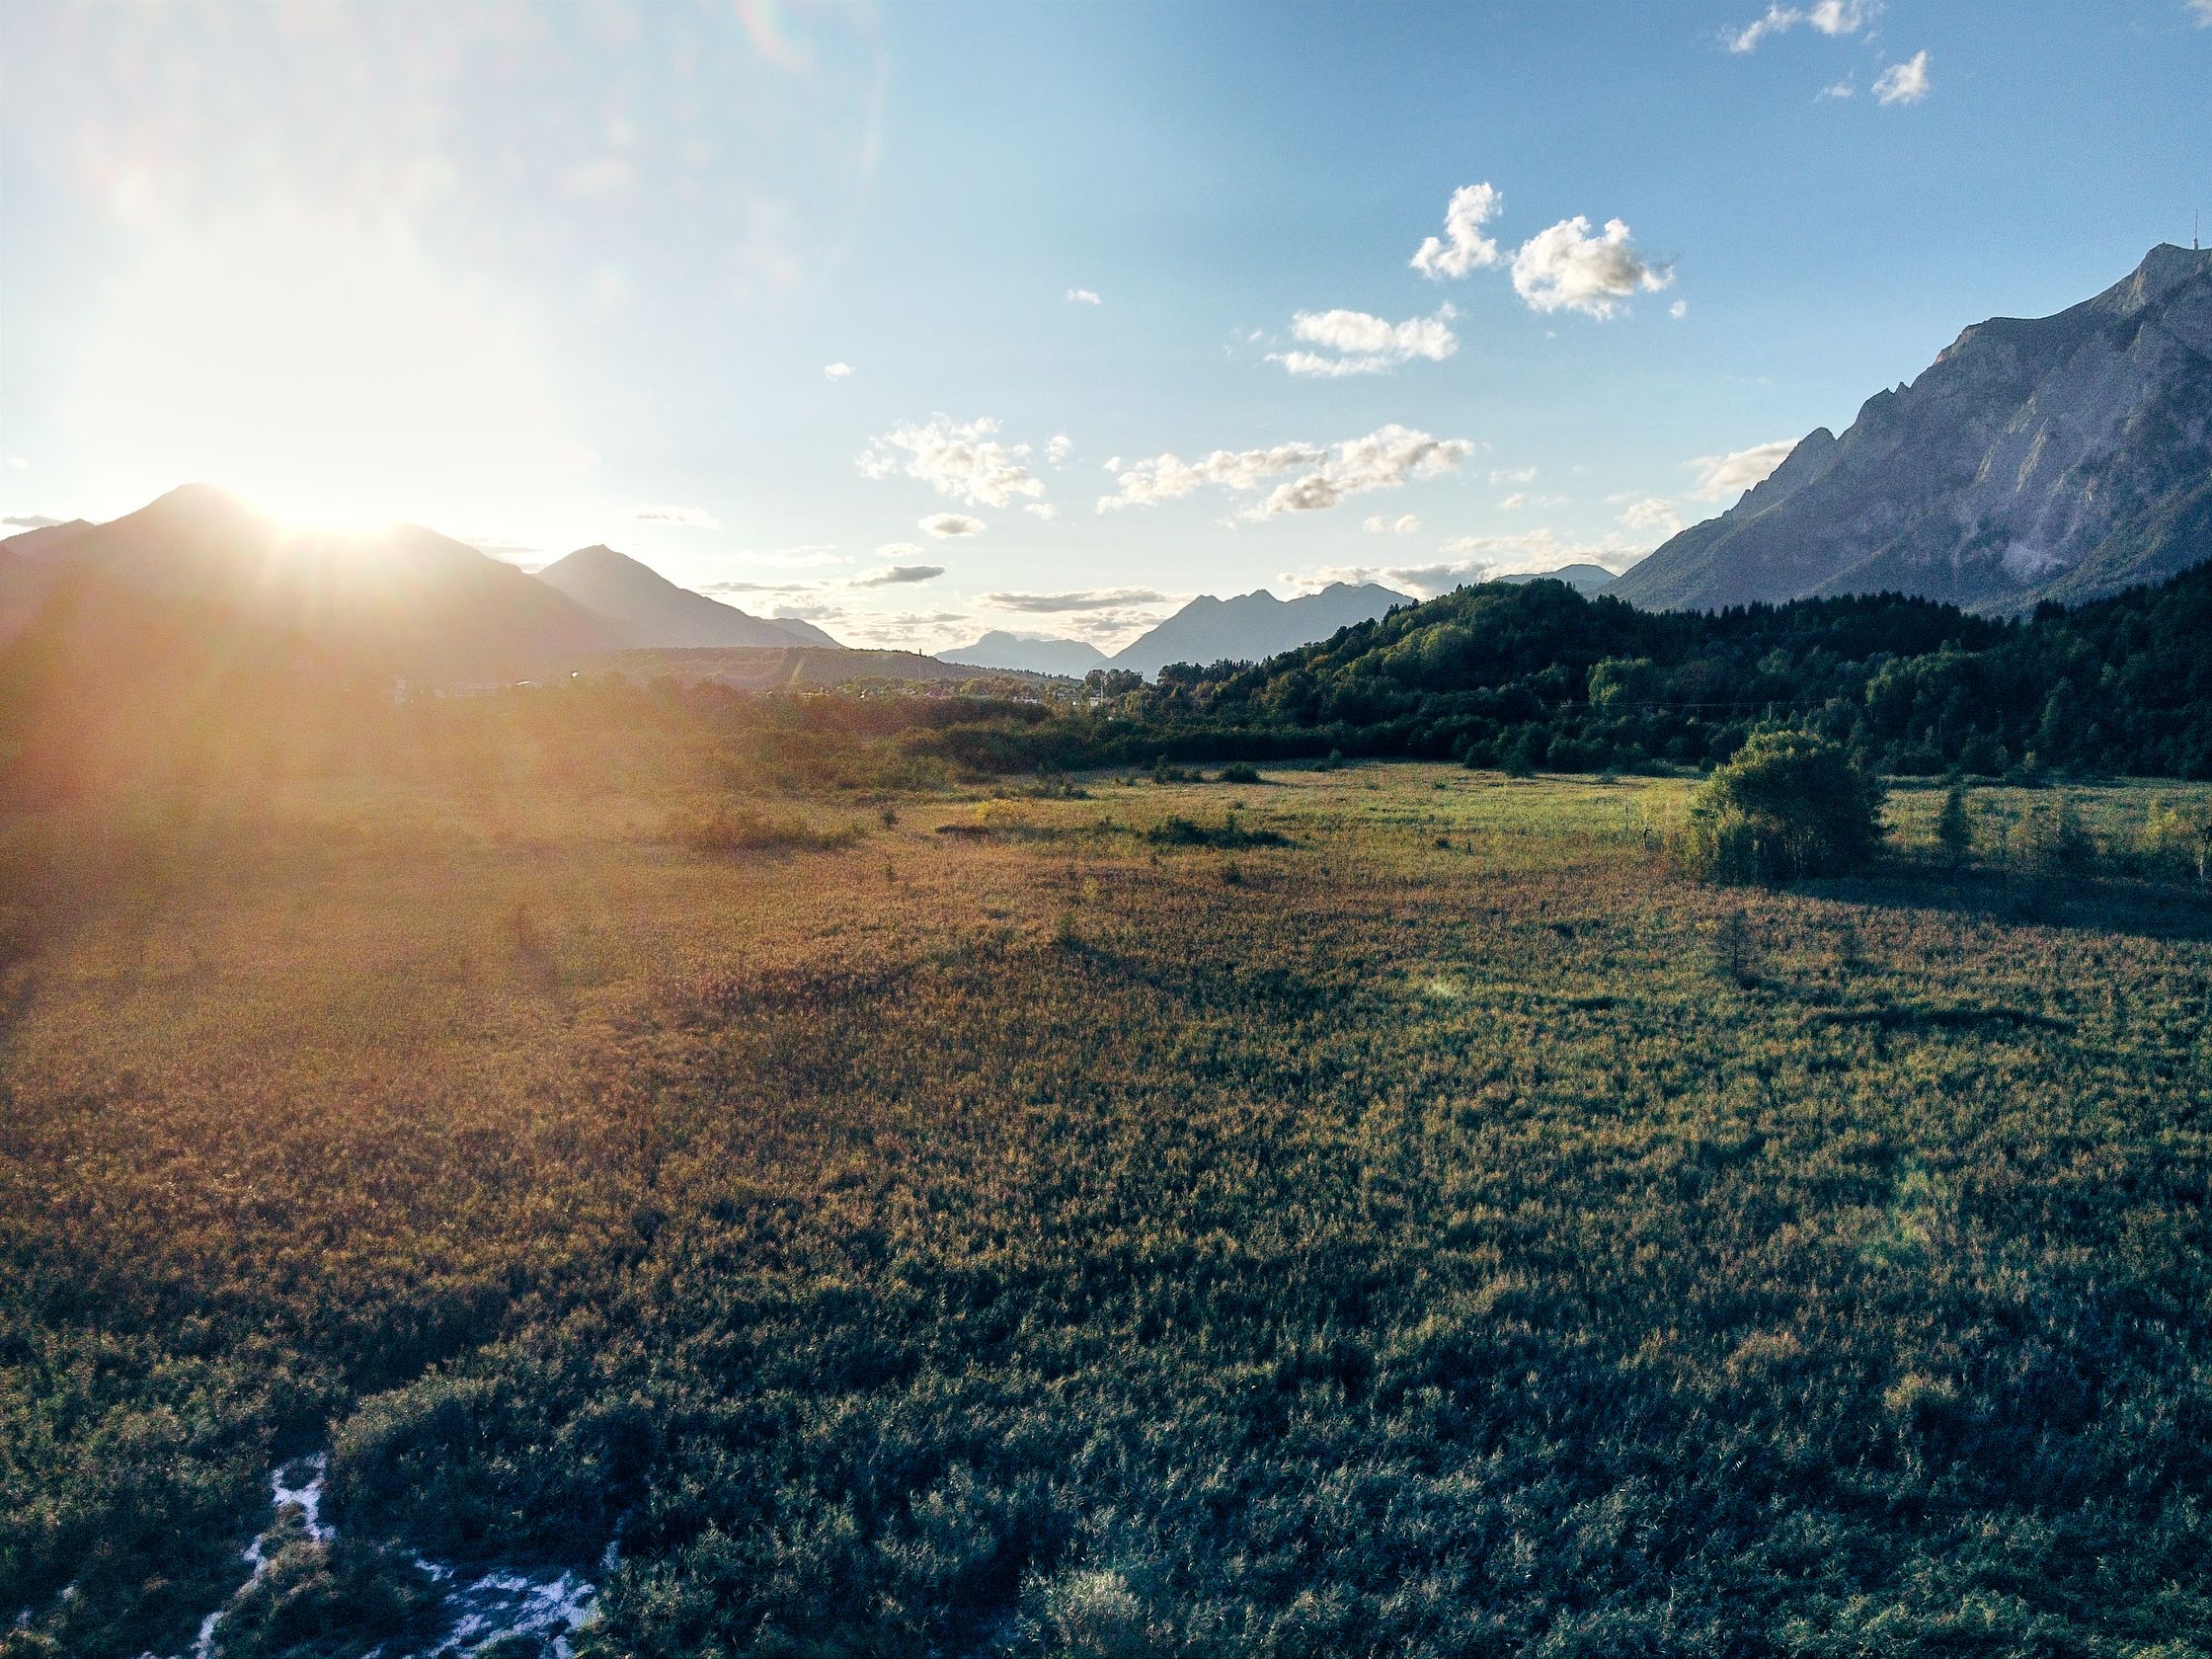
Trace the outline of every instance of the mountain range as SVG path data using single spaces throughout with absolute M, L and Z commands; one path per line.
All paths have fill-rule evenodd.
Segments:
M 959 665 L 1060 675 L 1078 678 L 1092 670 L 1108 665 L 1107 655 L 1086 641 L 990 631 L 970 646 L 937 653 L 939 661 Z
M 186 602 L 197 616 L 221 615 L 334 667 L 443 682 L 482 683 L 554 671 L 595 654 L 628 648 L 702 646 L 837 646 L 828 635 L 804 622 L 772 622 L 676 587 L 642 564 L 602 546 L 579 550 L 536 577 L 436 532 L 407 523 L 352 533 L 288 529 L 214 487 L 188 484 L 116 520 L 40 526 L 0 542 L 0 637 L 25 630 L 63 593 L 96 592 L 101 603 L 72 608 L 71 628 L 82 634 L 103 608 L 154 609 Z
M 1202 594 L 1110 657 L 1083 642 L 993 633 L 959 651 L 939 654 L 945 660 L 979 666 L 1079 675 L 1094 668 L 1130 670 L 1151 677 L 1169 663 L 1256 662 L 1294 648 L 1327 639 L 1341 629 L 1383 614 L 1395 606 L 1413 602 L 1410 596 L 1373 584 L 1338 584 L 1285 601 L 1264 589 L 1225 599 Z
M 2212 556 L 2212 253 L 2161 244 L 2127 277 L 2094 297 L 2046 319 L 1994 319 L 1969 327 L 1915 381 L 1873 395 L 1841 436 L 1819 428 L 1798 442 L 1780 466 L 1724 514 L 1681 531 L 1606 590 L 1647 608 L 1712 608 L 1741 602 L 1895 591 L 1992 614 L 2021 613 L 2045 598 L 2077 603 L 2170 576 Z

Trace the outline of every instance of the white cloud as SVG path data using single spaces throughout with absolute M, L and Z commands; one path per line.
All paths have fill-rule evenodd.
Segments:
M 1056 466 L 1064 464 L 1073 452 L 1074 446 L 1073 440 L 1066 434 L 1056 434 L 1047 443 L 1045 452 L 1048 462 Z
M 1716 502 L 1729 501 L 1766 479 L 1797 445 L 1794 439 L 1779 439 L 1723 455 L 1700 456 L 1685 465 L 1699 470 L 1699 477 L 1690 493 L 1703 500 Z
M 1466 438 L 1442 438 L 1394 424 L 1331 446 L 1292 443 L 1265 450 L 1219 451 L 1190 464 L 1170 453 L 1135 462 L 1119 474 L 1120 494 L 1099 499 L 1099 512 L 1184 498 L 1209 485 L 1239 494 L 1258 488 L 1265 480 L 1298 471 L 1302 476 L 1277 486 L 1266 498 L 1238 514 L 1245 519 L 1266 519 L 1283 514 L 1328 510 L 1347 497 L 1452 471 L 1476 451 Z
M 1515 255 L 1512 270 L 1514 287 L 1532 309 L 1545 313 L 1567 308 L 1603 321 L 1617 313 L 1625 297 L 1639 290 L 1654 291 L 1670 286 L 1675 276 L 1665 265 L 1649 262 L 1631 245 L 1629 227 L 1618 218 L 1608 221 L 1601 236 L 1591 236 L 1588 218 L 1580 215 L 1556 224 L 1525 243 Z
M 640 506 L 633 511 L 633 517 L 638 520 L 668 523 L 684 527 L 717 529 L 721 527 L 713 515 L 702 509 L 677 506 Z
M 1515 468 L 1492 468 L 1488 474 L 1490 486 L 1496 487 L 1502 484 L 1526 484 L 1534 481 L 1538 475 L 1538 468 L 1532 465 Z
M 1264 519 L 1284 514 L 1323 511 L 1333 508 L 1347 497 L 1378 489 L 1398 488 L 1410 480 L 1432 477 L 1456 469 L 1474 452 L 1474 445 L 1466 439 L 1443 438 L 1393 424 L 1362 437 L 1337 444 L 1318 469 L 1278 487 L 1263 501 L 1239 515 L 1247 519 Z
M 1684 527 L 1684 520 L 1676 503 L 1670 498 L 1649 497 L 1632 502 L 1620 515 L 1620 522 L 1632 529 L 1656 530 L 1671 536 Z
M 1930 54 L 1925 48 L 1905 62 L 1893 64 L 1884 69 L 1873 83 L 1872 91 L 1877 102 L 1885 106 L 1916 103 L 1926 98 L 1933 87 L 1929 72 Z
M 0 517 L 0 526 L 25 530 L 51 527 L 64 521 L 57 518 L 35 514 Z
M 1117 474 L 1121 492 L 1098 501 L 1099 512 L 1186 498 L 1208 485 L 1238 493 L 1256 488 L 1263 479 L 1301 468 L 1317 465 L 1325 458 L 1326 450 L 1310 444 L 1291 443 L 1264 450 L 1217 451 L 1189 463 L 1170 453 L 1129 463 L 1126 470 L 1119 456 L 1104 463 L 1107 471 Z
M 1724 37 L 1731 51 L 1742 53 L 1751 51 L 1767 37 L 1783 34 L 1803 23 L 1832 38 L 1855 34 L 1869 22 L 1882 10 L 1880 0 L 1817 0 L 1809 9 L 1780 5 L 1777 0 L 1762 17 Z
M 945 574 L 945 567 L 927 564 L 894 564 L 853 579 L 851 586 L 861 588 L 909 585 L 931 581 Z M 895 544 L 914 553 L 920 550 L 908 544 Z
M 1065 299 L 1068 303 L 1077 303 L 1095 306 L 1102 304 L 1101 296 L 1095 291 L 1085 288 L 1067 288 Z
M 12 468 L 21 470 L 28 469 L 29 464 L 26 458 L 21 456 L 10 456 L 7 464 Z M 2207 0 L 2207 3 L 2212 3 L 2212 0 Z
M 1408 535 L 1418 533 L 1421 528 L 1421 520 L 1413 514 L 1404 514 L 1393 519 L 1385 515 L 1379 514 L 1368 517 L 1363 523 L 1363 530 L 1372 534 Z
M 1856 83 L 1854 77 L 1847 77 L 1843 80 L 1825 87 L 1816 96 L 1816 101 L 1825 100 L 1848 100 L 1856 97 Z
M 1060 511 L 1058 507 L 1049 503 L 1033 503 L 1025 506 L 1023 511 L 1041 520 L 1049 522 L 1057 518 Z
M 819 591 L 823 584 L 807 582 L 753 582 L 731 580 L 698 585 L 696 591 L 706 593 L 757 593 L 780 594 L 810 592 Z
M 1148 589 L 1080 590 L 1057 593 L 995 592 L 984 594 L 979 602 L 991 608 L 1028 614 L 1062 614 L 1165 602 L 1167 595 Z
M 1383 372 L 1415 357 L 1441 361 L 1457 353 L 1458 339 L 1449 324 L 1458 314 L 1449 303 L 1431 317 L 1410 319 L 1397 325 L 1366 313 L 1343 309 L 1296 313 L 1291 331 L 1297 339 L 1338 355 L 1329 356 L 1310 352 L 1271 353 L 1267 360 L 1281 362 L 1292 374 L 1332 377 Z
M 927 516 L 917 521 L 920 528 L 931 537 L 940 539 L 979 534 L 987 528 L 984 521 L 966 514 L 946 513 Z
M 1007 507 L 1014 497 L 1042 498 L 1046 486 L 1027 467 L 1028 445 L 1005 446 L 993 437 L 1000 423 L 988 417 L 960 424 L 939 413 L 923 425 L 904 424 L 874 440 L 854 463 L 864 476 L 880 480 L 901 473 L 927 483 L 940 494 L 975 506 Z
M 825 365 L 824 370 L 825 375 L 833 380 L 840 380 L 850 377 L 853 372 L 852 365 L 839 361 Z
M 1502 195 L 1487 182 L 1459 188 L 1449 200 L 1446 217 L 1446 241 L 1433 236 L 1424 240 L 1409 264 L 1431 279 L 1466 276 L 1473 269 L 1496 265 L 1500 259 L 1497 243 L 1481 234 L 1481 227 L 1502 208 Z
M 2185 0 L 2185 7 L 2196 27 L 2212 29 L 2212 0 Z
M 1678 299 L 1669 306 L 1669 316 L 1676 320 L 1680 320 L 1686 316 L 1688 308 L 1687 300 Z

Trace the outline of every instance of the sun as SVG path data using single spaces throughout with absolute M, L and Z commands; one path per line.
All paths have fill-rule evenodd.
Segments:
M 312 216 L 290 216 L 164 234 L 111 295 L 70 397 L 70 423 L 118 476 L 153 489 L 191 478 L 219 482 L 286 522 L 323 527 L 360 526 L 402 518 L 471 521 L 543 501 L 571 485 L 591 459 L 564 432 L 543 345 L 518 302 L 444 269 L 409 236 Z

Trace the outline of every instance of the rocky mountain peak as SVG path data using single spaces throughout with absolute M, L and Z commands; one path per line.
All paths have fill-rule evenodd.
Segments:
M 2212 559 L 2212 253 L 2162 244 L 2111 288 L 2048 318 L 1994 318 L 1968 328 L 1912 383 L 1876 393 L 1832 444 L 1809 436 L 1772 477 L 1719 516 L 1683 531 L 1622 577 L 1610 592 L 1636 602 L 1673 609 L 1893 589 L 1995 613 L 2024 611 L 2043 598 L 2089 599 Z

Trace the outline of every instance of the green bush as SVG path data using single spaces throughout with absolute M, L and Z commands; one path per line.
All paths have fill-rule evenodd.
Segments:
M 1754 734 L 1732 759 L 1715 770 L 1692 797 L 1683 850 L 1686 867 L 1700 878 L 1733 883 L 1782 883 L 1803 877 L 1843 874 L 1865 866 L 1880 842 L 1882 792 L 1841 746 L 1804 731 L 1771 730 Z
M 2009 840 L 2014 866 L 2022 874 L 2034 877 L 2059 877 L 2085 874 L 2098 862 L 2098 846 L 2082 821 L 2079 805 L 2071 795 L 2059 794 L 2013 826 Z

